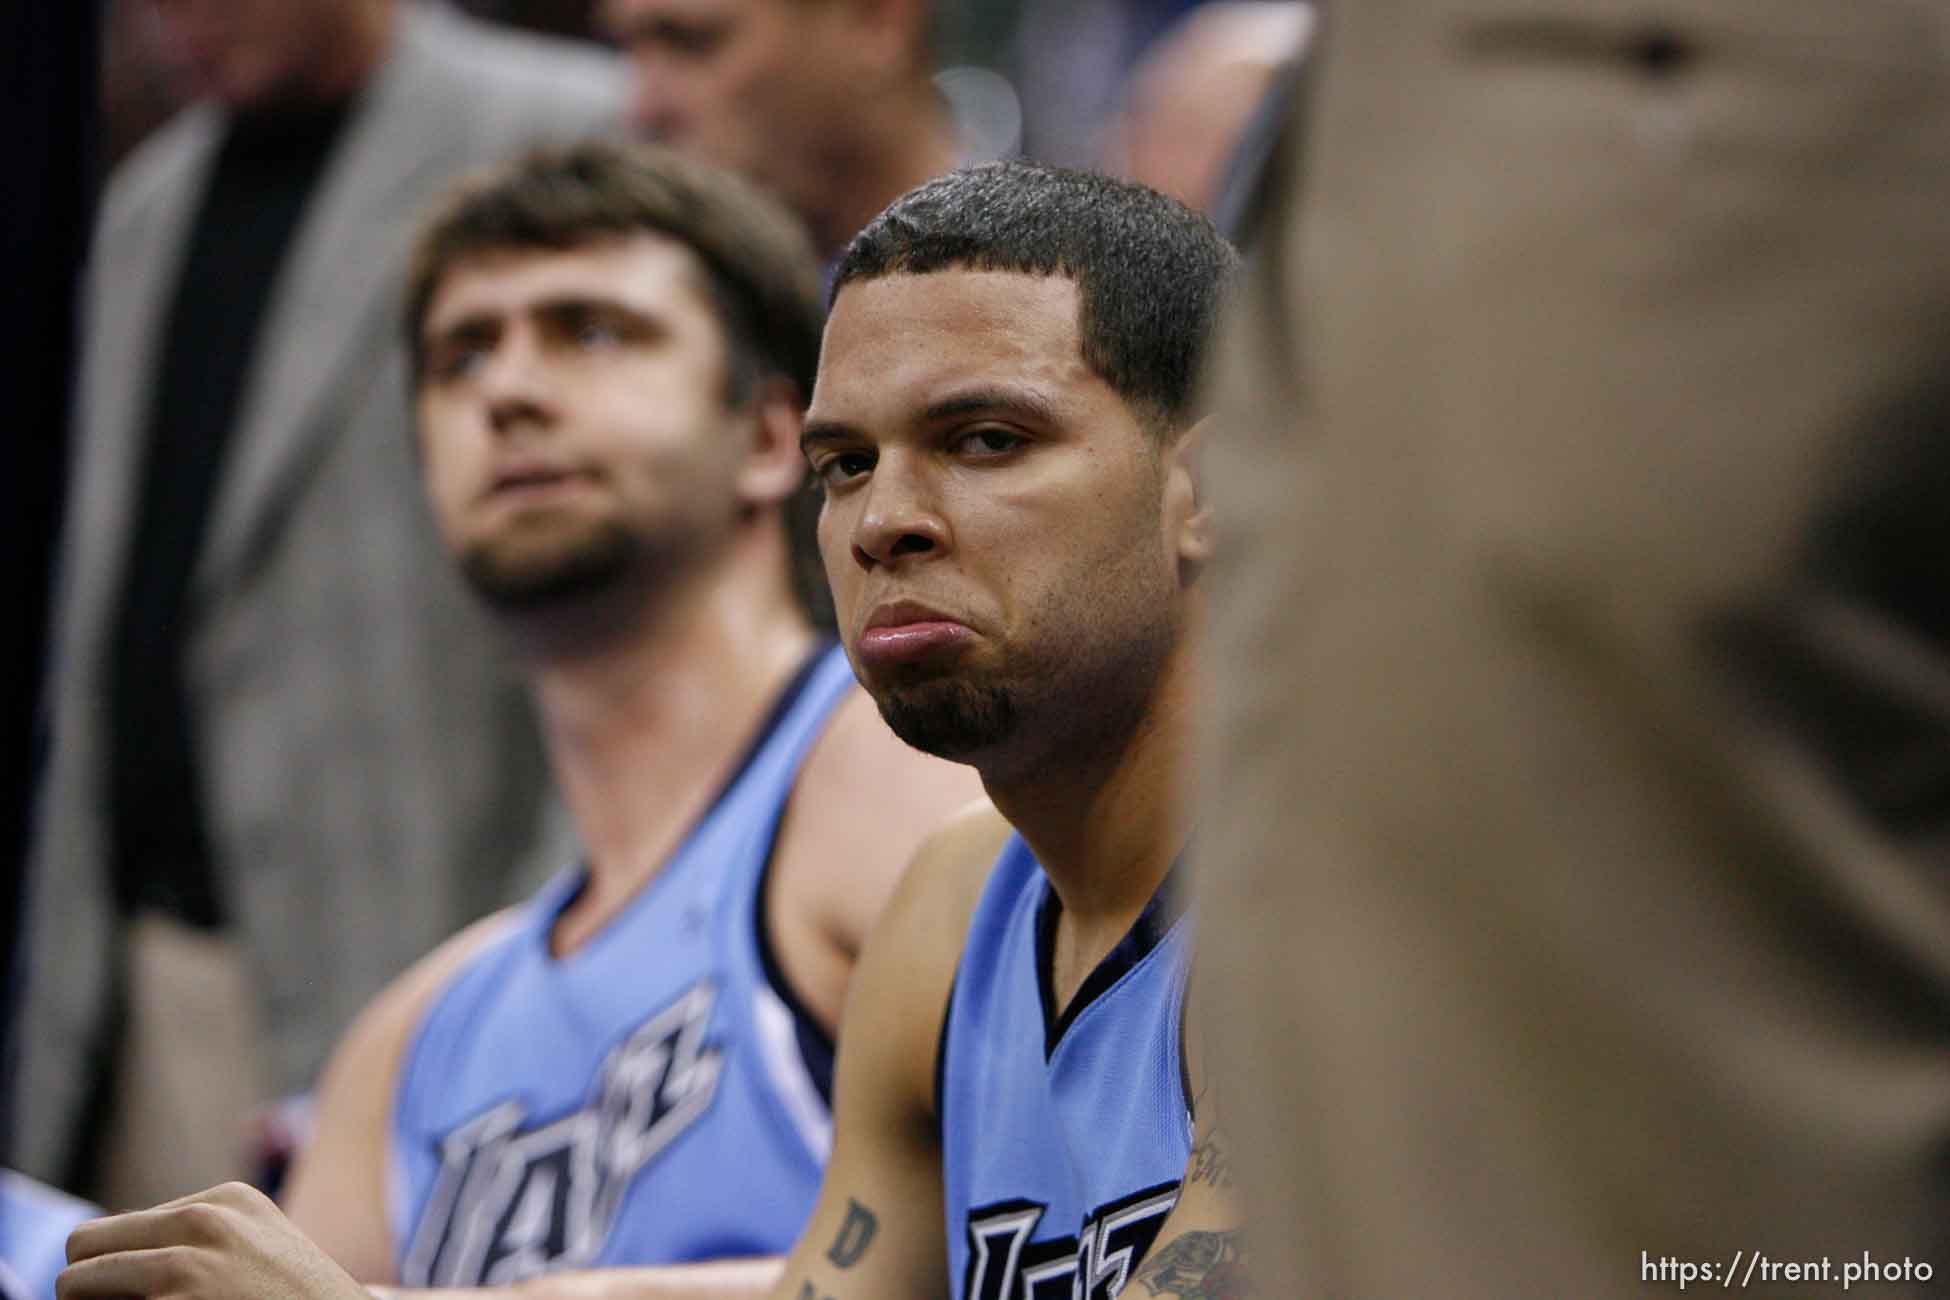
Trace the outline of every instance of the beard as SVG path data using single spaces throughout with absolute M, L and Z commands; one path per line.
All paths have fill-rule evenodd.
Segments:
M 914 666 L 876 682 L 863 677 L 885 723 L 905 744 L 938 757 L 977 766 L 987 779 L 1034 771 L 1049 763 L 1075 763 L 1121 751 L 1150 715 L 1153 692 L 1181 636 L 1174 592 L 1161 585 L 1146 585 L 1125 600 L 1069 600 L 1035 618 L 1007 652 L 1005 661 L 978 666 L 967 662 L 932 669 Z
M 1015 732 L 1019 714 L 1013 694 L 996 685 L 940 678 L 895 687 L 878 695 L 875 702 L 884 721 L 899 739 L 913 748 L 941 758 L 960 761 L 1006 742 Z
M 600 520 L 567 536 L 530 539 L 500 537 L 470 544 L 459 556 L 459 570 L 476 595 L 494 611 L 510 614 L 531 614 L 602 593 L 615 586 L 640 563 L 641 539 L 620 520 Z

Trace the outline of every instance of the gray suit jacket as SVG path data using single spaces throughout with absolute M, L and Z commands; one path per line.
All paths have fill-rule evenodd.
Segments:
M 537 738 L 521 688 L 437 543 L 420 496 L 397 319 L 409 235 L 422 208 L 455 176 L 541 139 L 572 137 L 620 119 L 622 71 L 609 56 L 493 29 L 445 11 L 403 4 L 395 46 L 347 125 L 275 283 L 190 598 L 186 674 L 220 879 L 260 991 L 271 1081 L 283 1090 L 306 1087 L 343 1024 L 404 964 L 513 892 L 516 860 L 532 848 L 548 786 Z M 39 816 L 17 1162 L 47 1178 L 61 1173 L 113 991 L 115 924 L 105 860 L 106 649 L 132 524 L 153 367 L 196 203 L 223 131 L 220 112 L 199 106 L 168 125 L 117 173 L 106 196 L 91 267 L 77 449 L 56 627 L 55 745 Z

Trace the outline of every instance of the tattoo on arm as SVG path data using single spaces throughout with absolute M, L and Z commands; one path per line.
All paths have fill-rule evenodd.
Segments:
M 1189 1183 L 1202 1183 L 1221 1188 L 1230 1188 L 1233 1184 L 1230 1157 L 1221 1138 L 1221 1130 L 1216 1126 L 1193 1147 L 1187 1179 Z
M 847 1216 L 827 1253 L 828 1260 L 842 1270 L 851 1268 L 865 1254 L 877 1232 L 877 1216 L 856 1200 L 849 1198 Z
M 1135 1276 L 1134 1282 L 1143 1284 L 1150 1297 L 1169 1297 L 1175 1300 L 1250 1300 L 1252 1295 L 1244 1264 L 1244 1255 L 1237 1231 L 1214 1232 L 1192 1231 L 1176 1237 L 1152 1253 Z
M 819 1293 L 810 1281 L 804 1281 L 795 1300 L 822 1300 Z M 835 1300 L 831 1295 L 824 1296 L 824 1300 Z

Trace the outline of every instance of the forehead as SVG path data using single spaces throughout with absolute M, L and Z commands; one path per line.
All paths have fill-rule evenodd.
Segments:
M 902 419 L 954 387 L 997 383 L 1032 388 L 1052 402 L 1116 395 L 1083 361 L 1078 321 L 1079 290 L 1068 277 L 954 269 L 917 274 L 897 274 L 846 284 L 834 302 L 825 333 L 811 416 L 865 426 Z
M 601 21 L 612 33 L 621 38 L 645 34 L 650 25 L 663 22 L 684 23 L 708 22 L 739 16 L 752 11 L 777 5 L 782 0 L 599 0 L 598 13 Z
M 431 336 L 468 316 L 517 313 L 545 301 L 567 297 L 608 301 L 660 316 L 710 312 L 703 266 L 690 247 L 675 238 L 646 231 L 623 236 L 603 238 L 565 249 L 519 248 L 486 251 L 458 259 L 442 273 L 426 312 L 422 333 Z

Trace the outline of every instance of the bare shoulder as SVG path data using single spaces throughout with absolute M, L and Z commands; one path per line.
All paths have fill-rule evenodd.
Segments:
M 796 796 L 817 803 L 856 808 L 869 815 L 844 820 L 869 824 L 882 838 L 896 843 L 902 860 L 909 858 L 924 838 L 953 813 L 983 796 L 980 780 L 972 768 L 918 751 L 896 737 L 880 716 L 869 694 L 857 687 L 846 695 L 806 759 Z
M 842 1088 L 850 1061 L 871 1061 L 875 1096 L 898 1105 L 904 1113 L 932 1122 L 935 1057 L 940 1028 L 974 908 L 1011 829 L 984 800 L 958 811 L 923 842 L 865 945 L 845 1012 L 848 1022 L 871 1026 L 868 1033 L 847 1035 L 841 1050 Z
M 957 809 L 925 838 L 915 854 L 911 874 L 915 879 L 915 889 L 958 926 L 965 925 L 995 863 L 1014 831 L 1009 822 L 984 798 L 978 798 Z
M 948 979 L 957 965 L 972 914 L 994 865 L 1013 829 L 985 798 L 964 806 L 924 839 L 893 896 L 874 942 L 900 947 L 914 966 L 944 970 Z
M 289 1217 L 347 1269 L 368 1283 L 389 1280 L 392 1256 L 383 1213 L 387 1128 L 401 1064 L 409 1041 L 433 999 L 460 967 L 501 933 L 512 914 L 504 911 L 480 920 L 455 934 L 404 972 L 362 1011 L 338 1042 L 319 1082 L 315 1133 L 294 1165 L 281 1202 Z
M 856 952 L 899 878 L 929 835 L 956 811 L 983 797 L 974 769 L 913 750 L 890 732 L 867 693 L 856 688 L 842 701 L 803 765 L 780 847 L 781 889 L 813 902 L 821 911 L 821 926 L 844 951 Z
M 355 1020 L 341 1041 L 340 1053 L 355 1046 L 374 1047 L 391 1043 L 397 1053 L 424 1015 L 433 999 L 460 968 L 502 933 L 513 920 L 517 908 L 507 908 L 480 919 L 454 934 L 413 964 L 376 997 Z

